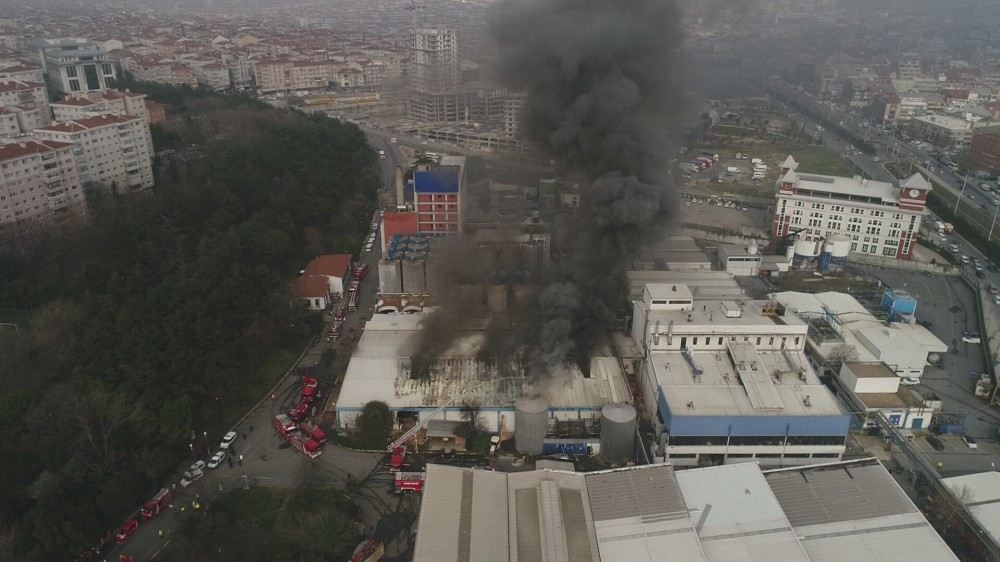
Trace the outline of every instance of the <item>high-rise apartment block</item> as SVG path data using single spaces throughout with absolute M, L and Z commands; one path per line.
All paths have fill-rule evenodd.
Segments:
M 408 104 L 408 116 L 414 119 L 427 122 L 440 121 L 457 121 L 464 118 L 465 110 L 464 96 L 461 92 L 460 65 L 457 35 L 455 29 L 416 28 L 413 34 L 411 50 L 411 76 L 413 92 Z
M 119 192 L 139 190 L 153 186 L 152 160 L 153 152 L 151 137 L 148 124 L 144 117 L 104 114 L 71 121 L 59 122 L 37 130 L 36 134 L 43 139 L 73 144 L 73 154 L 77 157 L 81 183 L 97 183 Z
M 28 140 L 8 142 L 0 140 L 0 230 L 5 236 L 29 233 L 51 221 L 84 216 L 86 208 L 79 174 L 72 144 L 43 140 Z

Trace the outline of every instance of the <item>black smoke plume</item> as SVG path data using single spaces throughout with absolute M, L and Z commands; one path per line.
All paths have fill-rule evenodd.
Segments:
M 660 237 L 671 207 L 668 168 L 672 120 L 680 103 L 675 57 L 679 46 L 678 13 L 670 0 L 508 0 L 499 5 L 493 18 L 493 32 L 501 47 L 501 69 L 512 87 L 526 93 L 520 125 L 536 146 L 560 162 L 564 174 L 587 185 L 571 260 L 514 281 L 488 250 L 476 249 L 458 239 L 448 253 L 450 266 L 442 268 L 446 284 L 457 297 L 438 302 L 438 310 L 425 321 L 412 360 L 412 376 L 425 377 L 458 336 L 458 326 L 486 325 L 486 340 L 478 355 L 484 361 L 517 356 L 533 376 L 547 375 L 572 362 L 588 373 L 590 355 L 597 341 L 625 311 L 627 300 L 624 274 L 643 243 Z M 508 307 L 492 310 L 485 295 L 489 288 L 506 287 Z
M 559 161 L 570 174 L 578 174 L 591 184 L 585 195 L 585 213 L 573 264 L 561 273 L 568 281 L 551 287 L 541 295 L 561 294 L 560 305 L 543 324 L 538 345 L 547 364 L 572 361 L 587 373 L 590 353 L 596 341 L 614 319 L 620 317 L 626 302 L 624 274 L 643 243 L 660 236 L 671 208 L 668 163 L 671 158 L 671 124 L 681 104 L 677 52 L 681 42 L 678 11 L 672 0 L 508 0 L 499 6 L 492 30 L 501 46 L 501 69 L 513 87 L 526 93 L 520 123 L 530 140 Z

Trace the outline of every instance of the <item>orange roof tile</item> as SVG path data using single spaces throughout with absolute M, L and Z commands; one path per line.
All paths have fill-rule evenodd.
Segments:
M 327 278 L 321 275 L 303 275 L 293 280 L 291 286 L 291 291 L 294 298 L 313 298 L 328 297 L 329 295 Z
M 305 274 L 310 275 L 320 275 L 345 279 L 353 257 L 349 254 L 333 254 L 331 255 L 322 255 L 310 261 L 305 269 Z

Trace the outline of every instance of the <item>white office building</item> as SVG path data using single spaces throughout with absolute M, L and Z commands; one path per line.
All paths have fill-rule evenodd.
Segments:
M 111 88 L 118 77 L 114 59 L 102 49 L 86 39 L 74 38 L 46 39 L 37 38 L 29 41 L 27 47 L 30 53 L 38 58 L 52 87 L 61 94 L 82 93 L 105 90 Z
M 915 174 L 897 186 L 891 183 L 863 179 L 859 176 L 849 178 L 806 173 L 798 171 L 798 163 L 790 155 L 782 165 L 776 193 L 776 204 L 771 231 L 772 237 L 781 238 L 794 234 L 805 240 L 827 239 L 833 235 L 842 235 L 851 239 L 850 251 L 859 254 L 907 259 L 912 257 L 922 218 L 925 213 L 927 195 L 931 190 L 931 184 L 919 174 Z
M 0 140 L 0 230 L 5 236 L 29 233 L 54 220 L 85 216 L 86 209 L 72 144 L 39 140 L 27 140 L 8 142 Z
M 59 122 L 37 130 L 36 133 L 40 138 L 75 144 L 73 151 L 79 165 L 82 184 L 95 183 L 118 192 L 124 192 L 153 187 L 152 159 L 153 151 L 149 126 L 143 117 L 122 116 L 106 114 L 65 122 Z

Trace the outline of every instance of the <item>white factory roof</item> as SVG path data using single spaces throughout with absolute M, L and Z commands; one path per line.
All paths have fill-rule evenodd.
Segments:
M 835 399 L 816 376 L 803 352 L 758 352 L 749 344 L 735 344 L 735 348 L 742 349 L 735 355 L 745 360 L 742 365 L 734 364 L 729 353 L 722 351 L 690 352 L 690 362 L 681 351 L 659 351 L 650 353 L 650 366 L 674 416 L 838 415 L 842 413 Z M 702 373 L 696 374 L 696 368 Z
M 871 348 L 917 354 L 942 353 L 947 351 L 948 346 L 922 325 L 894 322 L 888 325 L 872 314 L 851 295 L 837 292 L 807 293 L 788 291 L 774 294 L 774 298 L 785 307 L 788 313 L 811 317 L 826 317 L 832 326 L 844 328 L 838 331 L 844 342 L 830 342 L 830 347 L 843 343 L 853 345 L 858 355 L 857 361 L 868 362 L 881 360 Z
M 891 183 L 866 179 L 859 176 L 851 177 L 841 177 L 790 171 L 780 181 L 794 183 L 797 188 L 819 192 L 853 196 L 876 198 L 889 203 L 898 203 L 899 195 L 899 189 Z
M 990 536 L 994 542 L 1000 543 L 1000 472 L 990 471 L 942 479 L 944 483 L 963 501 L 969 511 Z
M 740 299 L 744 294 L 733 274 L 725 271 L 702 270 L 696 271 L 634 270 L 625 272 L 630 288 L 630 294 L 634 297 L 641 299 L 643 287 L 648 284 L 685 285 L 692 294 L 695 299 Z
M 495 385 L 482 384 L 487 381 L 501 378 L 500 368 L 474 360 L 484 337 L 482 330 L 464 330 L 439 361 L 440 372 L 420 380 L 411 379 L 406 372 L 406 366 L 416 346 L 420 323 L 428 313 L 412 314 L 376 314 L 368 323 L 349 364 L 337 403 L 337 408 L 360 408 L 369 401 L 382 400 L 391 408 L 434 408 L 455 402 L 463 391 L 470 391 L 483 407 L 512 406 L 516 399 L 525 394 L 539 395 L 546 398 L 552 408 L 567 407 L 598 408 L 609 403 L 625 401 L 630 396 L 616 359 L 596 356 L 592 361 L 591 376 L 587 379 L 576 367 L 568 367 L 539 381 L 532 381 L 527 378 L 504 378 Z M 511 360 L 509 372 L 518 372 L 519 366 Z
M 744 463 L 676 472 L 676 477 L 692 519 L 697 521 L 699 537 L 708 559 L 712 561 L 756 561 L 808 562 L 810 559 L 804 550 L 757 464 Z
M 866 460 L 762 472 L 756 462 L 678 471 L 665 463 L 582 473 L 546 469 L 511 474 L 428 464 L 414 558 L 416 562 L 463 562 L 467 561 L 542 562 L 654 562 L 667 559 L 687 562 L 776 561 L 939 561 L 958 560 L 877 460 Z
M 671 320 L 677 325 L 684 324 L 685 332 L 699 331 L 703 325 L 705 333 L 713 333 L 720 326 L 759 326 L 774 330 L 776 326 L 786 327 L 779 332 L 806 333 L 805 322 L 795 315 L 786 314 L 780 317 L 770 314 L 765 314 L 764 311 L 771 303 L 767 301 L 736 299 L 703 299 L 694 301 L 692 310 L 650 310 L 647 315 L 650 322 L 660 321 L 664 328 Z M 736 311 L 739 310 L 739 316 L 726 316 Z
M 764 476 L 810 560 L 816 562 L 867 561 L 933 562 L 958 560 L 943 540 L 878 461 L 867 459 L 800 468 L 767 470 Z

